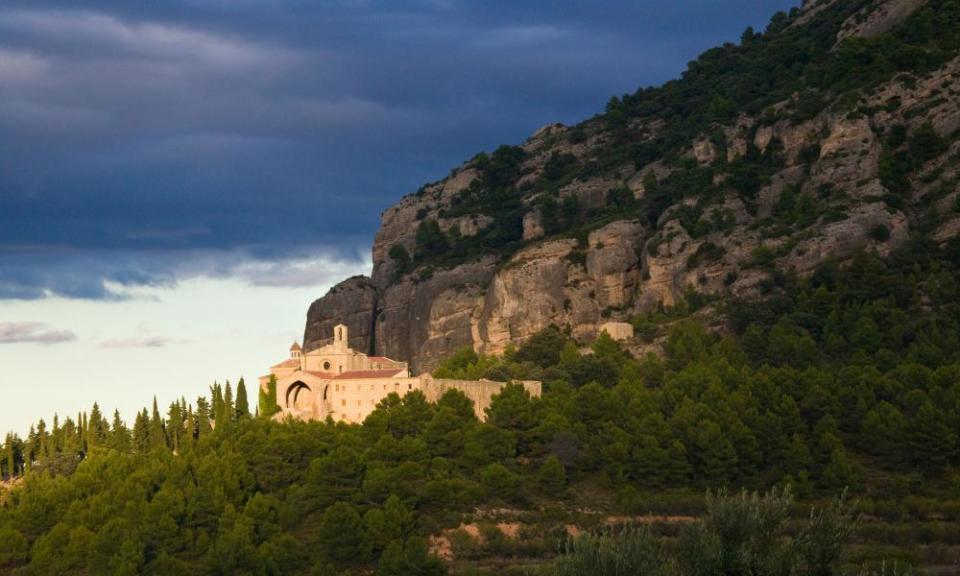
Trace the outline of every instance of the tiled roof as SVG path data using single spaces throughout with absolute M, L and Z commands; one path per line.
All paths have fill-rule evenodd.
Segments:
M 339 380 L 350 379 L 388 378 L 393 377 L 404 371 L 401 369 L 390 369 L 388 370 L 360 370 L 348 371 L 335 375 L 335 379 Z
M 403 369 L 391 369 L 389 370 L 359 370 L 347 371 L 338 374 L 332 372 L 310 371 L 303 372 L 318 378 L 328 380 L 342 380 L 359 379 L 382 378 L 388 378 L 393 377 L 404 371 Z
M 300 365 L 300 360 L 291 358 L 272 366 L 272 368 L 283 367 L 291 367 Z

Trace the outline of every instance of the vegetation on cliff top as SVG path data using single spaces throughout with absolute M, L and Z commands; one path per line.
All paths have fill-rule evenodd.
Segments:
M 481 153 L 467 163 L 479 176 L 438 213 L 442 219 L 476 215 L 491 218 L 475 235 L 463 236 L 456 225 L 444 236 L 432 218 L 420 221 L 413 258 L 390 247 L 390 255 L 396 264 L 397 277 L 418 267 L 449 267 L 483 254 L 510 255 L 523 245 L 523 217 L 537 210 L 546 234 L 578 237 L 616 218 L 641 218 L 655 231 L 663 211 L 685 200 L 693 203 L 683 225 L 694 238 L 724 228 L 701 208 L 729 193 L 740 199 L 751 213 L 756 211 L 758 193 L 784 165 L 776 140 L 762 152 L 752 145 L 757 129 L 785 120 L 797 124 L 825 113 L 849 118 L 870 117 L 876 112 L 863 103 L 880 84 L 896 79 L 910 85 L 955 57 L 960 49 L 960 0 L 930 0 L 891 30 L 870 38 L 852 37 L 836 42 L 843 23 L 871 4 L 870 0 L 831 2 L 812 16 L 798 9 L 774 15 L 764 32 L 747 29 L 738 44 L 729 43 L 707 51 L 692 63 L 679 79 L 610 99 L 605 112 L 569 130 L 546 137 L 551 154 L 534 179 L 535 167 L 523 164 L 529 154 L 520 146 L 501 146 L 489 154 Z M 944 153 L 943 137 L 927 127 L 911 135 L 911 145 L 904 149 L 906 126 L 877 126 L 886 142 L 880 177 L 889 192 L 882 200 L 892 209 L 903 210 L 909 206 L 910 179 L 926 161 Z M 769 221 L 773 237 L 796 232 L 817 223 L 842 219 L 847 190 L 821 191 L 818 197 L 802 196 L 804 219 L 797 222 L 781 211 L 782 218 Z M 695 140 L 704 139 L 723 151 L 729 144 L 726 129 L 749 117 L 748 149 L 732 158 L 721 152 L 711 161 L 697 164 L 689 152 Z M 568 185 L 602 178 L 612 182 L 603 206 L 585 206 L 575 193 L 560 193 Z M 661 165 L 657 176 L 649 171 L 644 193 L 637 200 L 623 185 L 625 176 L 657 164 Z M 819 157 L 819 143 L 813 143 L 797 159 L 809 168 Z M 576 155 L 558 150 L 587 142 L 589 149 Z

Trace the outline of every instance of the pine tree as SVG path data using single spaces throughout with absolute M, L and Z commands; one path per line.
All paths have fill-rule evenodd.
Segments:
M 556 496 L 561 494 L 565 488 L 566 484 L 566 476 L 564 466 L 556 456 L 551 455 L 544 460 L 537 473 L 537 480 L 540 487 L 549 495 Z
M 637 481 L 644 486 L 655 488 L 662 486 L 664 481 L 663 474 L 667 467 L 668 453 L 660 445 L 656 438 L 650 435 L 643 435 L 637 441 L 633 449 L 634 473 Z
M 675 440 L 668 446 L 666 467 L 664 471 L 664 479 L 669 486 L 686 485 L 689 481 L 692 474 L 692 470 L 685 445 L 680 440 Z
M 907 442 L 911 459 L 914 464 L 930 472 L 939 472 L 947 465 L 956 441 L 956 436 L 947 424 L 942 412 L 936 408 L 931 401 L 928 400 L 922 404 L 915 417 L 911 419 L 907 434 Z
M 211 407 L 206 398 L 201 396 L 197 398 L 196 417 L 196 428 L 194 432 L 195 436 L 199 438 L 207 433 L 211 430 Z
M 737 464 L 737 453 L 730 442 L 715 422 L 706 420 L 698 431 L 696 439 L 696 449 L 694 456 L 697 462 L 696 472 L 700 480 L 708 486 L 722 486 L 731 479 Z
M 240 378 L 237 385 L 236 400 L 235 412 L 238 420 L 246 418 L 250 416 L 248 397 L 244 379 Z
M 115 410 L 108 443 L 112 449 L 122 452 L 130 452 L 131 444 L 130 432 L 121 418 L 119 410 Z
M 82 440 L 80 436 L 80 429 L 76 422 L 71 418 L 67 418 L 62 427 L 62 433 L 63 437 L 62 444 L 62 449 L 63 453 L 75 455 L 82 452 Z
M 97 403 L 94 403 L 88 419 L 87 430 L 89 446 L 100 446 L 104 445 L 107 439 L 107 424 Z

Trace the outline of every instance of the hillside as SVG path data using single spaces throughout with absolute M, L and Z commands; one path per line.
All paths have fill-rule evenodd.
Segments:
M 385 211 L 373 245 L 373 276 L 347 279 L 310 307 L 304 337 L 307 349 L 341 320 L 351 327 L 352 347 L 410 361 L 416 369 L 431 369 L 443 358 L 466 345 L 486 354 L 500 353 L 550 325 L 566 326 L 577 339 L 592 341 L 601 323 L 611 319 L 635 321 L 639 315 L 679 302 L 690 294 L 749 296 L 763 292 L 781 273 L 808 275 L 827 259 L 847 260 L 862 249 L 884 255 L 920 237 L 942 246 L 960 233 L 960 142 L 960 20 L 958 3 L 950 0 L 821 1 L 773 18 L 765 32 L 745 31 L 739 44 L 728 44 L 703 53 L 678 80 L 611 99 L 605 112 L 576 126 L 547 125 L 524 143 L 477 155 L 439 182 L 428 184 Z
M 651 574 L 664 576 L 954 574 L 960 562 L 960 13 L 960 0 L 822 0 L 773 18 L 768 30 L 706 53 L 677 81 L 612 100 L 606 112 L 575 127 L 549 126 L 522 145 L 482 154 L 388 210 L 374 247 L 374 275 L 348 279 L 310 307 L 305 339 L 309 344 L 338 320 L 350 326 L 351 346 L 412 360 L 441 378 L 543 381 L 542 398 L 509 384 L 479 420 L 468 397 L 451 389 L 433 404 L 419 391 L 386 397 L 361 425 L 275 420 L 276 400 L 261 392 L 255 408 L 244 383 L 213 385 L 208 396 L 142 410 L 131 425 L 95 404 L 89 413 L 38 421 L 24 438 L 9 433 L 0 445 L 0 574 L 218 574 L 556 576 Z M 607 318 L 632 321 L 637 337 L 621 343 L 595 330 Z
M 209 397 L 141 411 L 131 429 L 117 414 L 109 421 L 97 406 L 88 414 L 37 424 L 26 438 L 7 436 L 0 452 L 0 476 L 15 476 L 20 485 L 0 495 L 0 574 L 382 574 L 388 576 L 457 574 L 594 575 L 579 555 L 554 563 L 567 535 L 592 533 L 621 524 L 636 524 L 656 537 L 628 537 L 653 575 L 700 576 L 719 574 L 889 574 L 894 563 L 949 575 L 960 560 L 960 254 L 927 247 L 886 260 L 862 254 L 841 274 L 836 264 L 823 266 L 809 279 L 787 279 L 772 297 L 731 303 L 724 311 L 734 320 L 733 336 L 705 331 L 692 310 L 650 315 L 644 322 L 666 333 L 663 356 L 632 358 L 615 340 L 601 336 L 584 355 L 576 341 L 554 328 L 545 329 L 504 357 L 479 356 L 466 348 L 441 363 L 435 373 L 448 377 L 544 380 L 543 398 L 532 398 L 518 385 L 495 397 L 483 421 L 478 421 L 468 398 L 453 389 L 433 405 L 419 392 L 387 397 L 361 425 L 272 420 L 251 415 L 244 386 L 214 386 Z M 764 517 L 744 507 L 704 504 L 704 491 L 726 486 L 734 490 L 789 489 L 801 502 L 777 501 Z M 808 514 L 846 490 L 860 517 L 859 526 Z M 717 564 L 751 562 L 757 571 L 718 571 Z M 259 412 L 269 416 L 276 406 L 261 394 Z M 768 548 L 781 545 L 792 550 L 790 558 Z M 590 550 L 590 537 L 568 545 Z M 797 560 L 796 572 L 775 569 Z

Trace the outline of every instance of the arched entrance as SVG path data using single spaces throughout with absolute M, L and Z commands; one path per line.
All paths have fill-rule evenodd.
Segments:
M 298 381 L 290 385 L 286 392 L 286 407 L 291 410 L 304 410 L 311 409 L 313 404 L 312 391 L 305 383 Z

